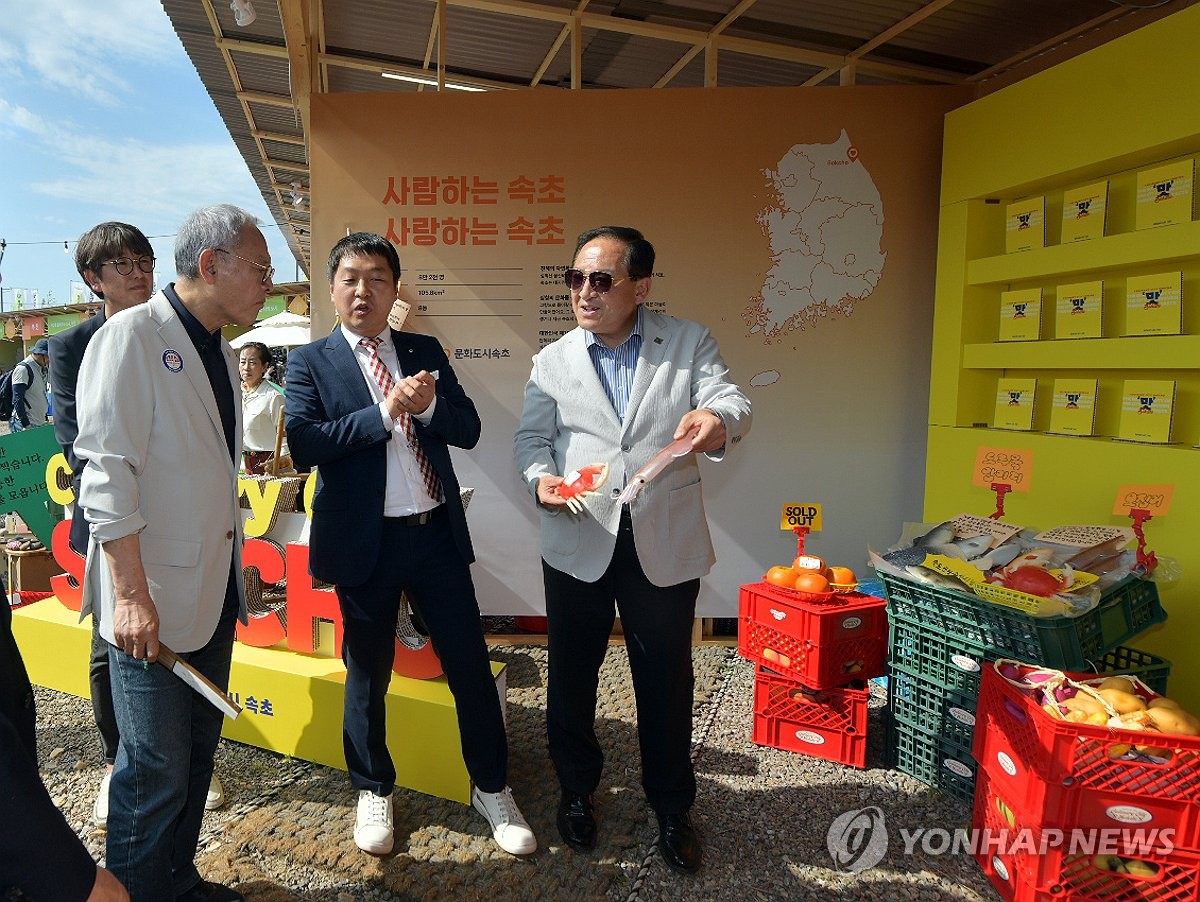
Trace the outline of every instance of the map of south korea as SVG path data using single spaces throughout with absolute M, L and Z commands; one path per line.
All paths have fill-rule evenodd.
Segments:
M 857 302 L 868 298 L 879 284 L 887 255 L 881 250 L 884 221 L 883 205 L 879 191 L 844 129 L 838 140 L 830 144 L 795 144 L 773 169 L 762 170 L 771 190 L 771 200 L 756 217 L 769 241 L 773 263 L 763 282 L 761 294 L 754 298 L 745 315 L 752 331 L 773 340 L 799 329 L 811 328 L 831 313 L 851 315 Z

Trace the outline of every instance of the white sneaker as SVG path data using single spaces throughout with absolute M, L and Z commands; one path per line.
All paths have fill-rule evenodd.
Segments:
M 521 813 L 514 799 L 510 787 L 505 787 L 502 791 L 494 793 L 483 792 L 474 787 L 472 791 L 472 806 L 487 819 L 492 829 L 494 839 L 503 850 L 514 855 L 525 855 L 536 851 L 537 845 L 534 835 Z
M 93 816 L 96 827 L 106 827 L 109 805 L 109 791 L 112 775 L 112 771 L 106 769 L 93 807 Z
M 215 773 L 213 773 L 206 798 L 205 805 L 205 809 L 211 811 L 219 808 L 225 803 L 225 798 L 222 785 Z
M 385 855 L 391 852 L 393 847 L 393 814 L 390 796 L 379 796 L 369 790 L 359 790 L 357 813 L 354 835 L 355 844 L 362 850 L 375 855 Z

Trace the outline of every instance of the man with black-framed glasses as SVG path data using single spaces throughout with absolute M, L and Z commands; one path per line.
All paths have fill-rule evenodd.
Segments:
M 578 327 L 535 355 L 514 446 L 517 465 L 538 506 L 548 631 L 547 736 L 561 792 L 556 821 L 562 839 L 576 851 L 594 848 L 597 834 L 594 798 L 605 759 L 595 729 L 598 677 L 617 612 L 621 618 L 637 706 L 643 790 L 659 824 L 658 849 L 668 867 L 689 874 L 699 869 L 702 857 L 701 841 L 688 816 L 697 790 L 690 754 L 693 696 L 691 637 L 701 579 L 716 560 L 704 510 L 696 452 L 718 461 L 750 431 L 751 404 L 731 378 L 712 333 L 700 324 L 647 310 L 656 251 L 637 229 L 609 225 L 582 233 L 565 279 Z M 559 493 L 565 477 L 595 462 L 608 466 L 608 480 L 575 508 Z M 690 450 L 676 457 L 628 503 L 622 503 L 622 490 L 660 450 L 678 440 L 690 440 Z

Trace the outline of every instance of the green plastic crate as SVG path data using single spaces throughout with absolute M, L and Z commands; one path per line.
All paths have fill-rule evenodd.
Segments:
M 1169 660 L 1126 646 L 1121 646 L 1107 653 L 1100 659 L 1092 663 L 1086 670 L 1105 676 L 1126 675 L 1135 675 L 1161 696 L 1167 694 L 1167 684 L 1172 665 Z
M 950 796 L 970 805 L 973 801 L 977 766 L 969 750 L 946 738 L 899 719 L 894 714 L 885 718 L 887 726 L 886 745 L 896 769 L 913 777 Z
M 927 627 L 986 652 L 988 657 L 1007 657 L 1069 671 L 1081 671 L 1132 636 L 1166 620 L 1154 581 L 1132 576 L 1107 590 L 1096 608 L 1077 617 L 1056 616 L 1038 617 L 987 601 L 964 592 L 906 580 L 882 572 L 878 574 L 884 586 L 889 618 L 896 617 Z

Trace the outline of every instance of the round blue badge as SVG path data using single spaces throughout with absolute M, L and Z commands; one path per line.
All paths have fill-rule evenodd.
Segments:
M 181 355 L 177 350 L 169 348 L 163 352 L 162 359 L 167 370 L 173 373 L 180 373 L 184 368 L 184 363 Z

